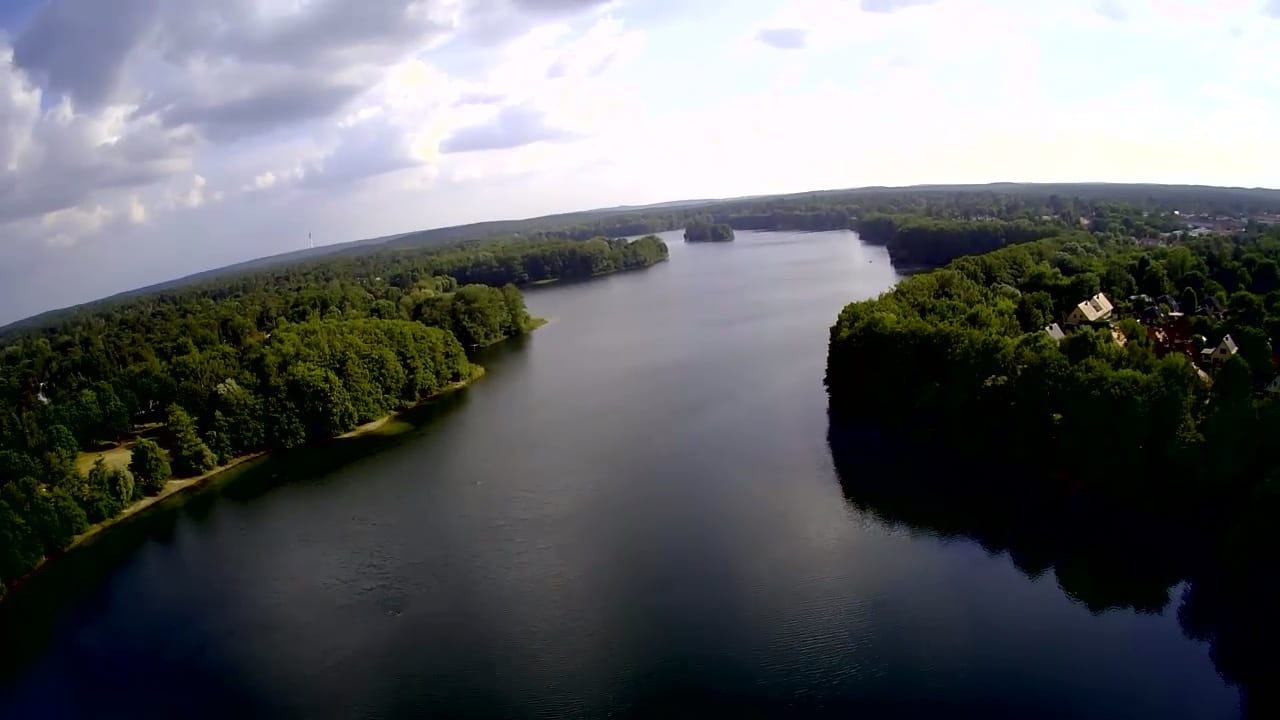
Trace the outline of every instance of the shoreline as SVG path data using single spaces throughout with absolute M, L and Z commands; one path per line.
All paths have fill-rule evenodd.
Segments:
M 145 497 L 132 503 L 115 516 L 90 525 L 86 530 L 76 535 L 66 549 L 53 555 L 46 555 L 30 570 L 12 581 L 0 596 L 0 605 L 45 568 L 115 526 L 149 509 L 157 507 L 172 498 L 202 486 L 214 478 L 248 462 L 270 456 L 274 452 L 270 450 L 261 450 L 233 458 L 225 464 L 200 475 L 187 478 L 169 480 L 159 494 Z M 441 390 L 423 398 L 413 404 L 366 423 L 324 442 L 348 440 L 375 434 L 388 424 L 407 413 L 430 402 L 468 387 L 486 375 L 485 367 L 473 363 L 470 377 L 450 384 Z M 545 320 L 532 328 L 541 327 Z
M 557 278 L 550 278 L 522 283 L 518 287 L 522 289 L 528 288 L 533 289 L 565 284 L 570 284 L 589 281 L 614 275 L 618 275 L 648 269 L 669 260 L 669 258 L 662 258 L 647 265 L 631 268 L 621 268 L 593 274 L 589 276 L 569 279 Z

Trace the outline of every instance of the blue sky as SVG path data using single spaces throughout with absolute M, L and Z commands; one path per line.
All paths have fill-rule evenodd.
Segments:
M 305 246 L 308 231 L 321 244 L 433 226 L 623 204 L 876 184 L 1094 180 L 1280 186 L 1280 80 L 1273 49 L 1280 46 L 1280 0 L 362 0 L 49 0 L 0 3 L 0 252 L 0 322 L 216 266 Z

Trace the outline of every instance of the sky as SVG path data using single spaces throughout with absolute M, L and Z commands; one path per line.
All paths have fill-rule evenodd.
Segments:
M 0 5 L 0 322 L 235 262 L 306 247 L 309 232 L 317 245 L 431 227 L 626 204 L 875 185 L 1009 181 L 1117 181 L 1280 187 L 1279 0 L 111 0 L 1 0 Z

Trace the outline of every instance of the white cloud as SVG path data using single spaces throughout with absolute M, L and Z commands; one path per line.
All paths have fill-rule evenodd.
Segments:
M 642 51 L 645 41 L 644 33 L 637 30 L 627 30 L 621 21 L 611 16 L 605 16 L 600 19 L 582 36 L 556 49 L 546 72 L 550 79 L 597 76 L 616 62 L 625 62 L 634 58 Z
M 131 223 L 138 224 L 144 224 L 147 220 L 147 210 L 145 206 L 137 196 L 131 196 L 129 201 L 128 216 Z
M 111 105 L 93 112 L 80 110 L 66 95 L 56 102 L 46 102 L 43 91 L 10 60 L 13 51 L 0 44 L 0 189 L 0 225 L 75 207 L 93 207 L 97 196 L 111 193 L 114 189 L 146 186 L 191 166 L 194 153 L 193 139 L 188 131 L 164 129 L 153 118 L 135 117 L 130 107 Z
M 277 176 L 270 170 L 255 177 L 254 180 L 253 187 L 260 190 L 269 188 L 275 185 L 277 181 Z
M 194 174 L 191 178 L 189 185 L 186 189 L 171 190 L 168 196 L 168 204 L 173 207 L 198 208 L 206 202 L 206 193 L 205 188 L 207 184 L 206 178 L 198 174 Z
M 48 233 L 45 240 L 50 244 L 63 246 L 75 244 L 80 238 L 98 231 L 112 218 L 112 213 L 98 204 L 91 209 L 69 208 L 47 213 L 42 218 L 41 223 Z

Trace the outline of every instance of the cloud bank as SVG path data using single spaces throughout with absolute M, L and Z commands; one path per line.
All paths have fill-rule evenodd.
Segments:
M 1280 87 L 1270 50 L 1280 44 L 1278 0 L 1065 0 L 1053 4 L 998 0 L 712 0 L 695 3 L 651 3 L 632 0 L 72 0 L 23 1 L 0 14 L 0 321 L 225 264 L 306 246 L 308 232 L 320 244 L 460 222 L 697 196 L 723 196 L 870 184 L 1006 180 L 1138 180 L 1275 186 Z

